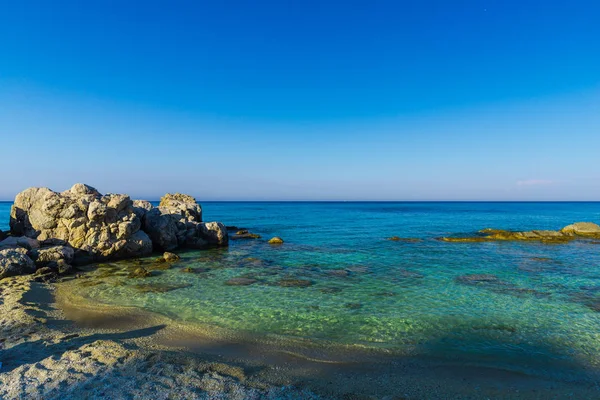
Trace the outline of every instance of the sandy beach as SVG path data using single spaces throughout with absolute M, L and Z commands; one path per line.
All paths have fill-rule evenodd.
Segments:
M 589 384 L 558 382 L 496 369 L 458 367 L 446 361 L 393 357 L 353 348 L 326 349 L 298 341 L 273 338 L 253 339 L 239 337 L 213 328 L 192 327 L 143 310 L 86 303 L 84 299 L 69 295 L 68 282 L 58 284 L 37 282 L 30 276 L 3 279 L 1 288 L 2 342 L 0 378 L 0 399 L 30 398 L 35 399 L 71 398 L 94 399 L 100 398 L 123 399 L 147 398 L 166 399 L 306 399 L 329 398 L 352 399 L 380 399 L 420 398 L 437 399 L 517 398 L 530 399 L 568 398 L 594 398 L 599 395 L 598 388 Z

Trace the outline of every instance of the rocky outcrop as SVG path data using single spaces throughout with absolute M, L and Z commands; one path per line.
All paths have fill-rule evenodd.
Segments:
M 134 211 L 133 203 L 128 196 L 119 194 L 101 195 L 95 188 L 82 184 L 76 184 L 71 189 L 61 193 L 54 192 L 47 188 L 30 188 L 18 194 L 11 210 L 10 226 L 13 236 L 23 235 L 40 241 L 42 245 L 62 243 L 67 244 L 77 250 L 77 255 L 89 256 L 93 260 L 142 256 L 149 254 L 152 250 L 152 244 L 147 234 L 140 230 L 141 221 Z
M 32 273 L 36 271 L 36 266 L 32 259 L 27 256 L 27 250 L 23 248 L 18 247 L 16 248 L 11 248 L 0 250 L 0 279 L 8 277 Z
M 600 238 L 600 226 L 594 223 L 588 222 L 579 222 L 567 226 L 560 230 L 560 234 L 572 236 L 570 235 L 589 237 Z
M 501 241 L 536 241 L 546 243 L 565 243 L 573 240 L 582 239 L 600 239 L 600 226 L 594 223 L 588 222 L 579 222 L 567 226 L 558 231 L 548 230 L 515 231 L 487 228 L 480 231 L 478 236 L 462 237 L 443 237 L 439 239 L 448 242 L 478 242 Z
M 147 210 L 143 217 L 142 229 L 150 236 L 156 250 L 169 251 L 181 247 L 200 249 L 216 246 L 224 246 L 228 244 L 228 235 L 225 226 L 218 222 L 212 222 L 206 223 L 202 222 L 202 212 L 194 197 L 177 193 L 164 195 L 158 207 Z
M 182 247 L 199 249 L 216 246 L 228 245 L 228 234 L 224 226 L 217 222 L 202 223 L 202 209 L 193 197 L 178 193 L 164 195 L 158 207 L 153 207 L 150 202 L 143 200 L 132 201 L 127 195 L 119 194 L 102 195 L 95 188 L 82 184 L 77 184 L 68 190 L 59 194 L 47 188 L 30 188 L 18 194 L 11 210 L 10 225 L 12 236 L 0 243 L 0 249 L 23 247 L 32 251 L 31 256 L 39 268 L 51 265 L 69 265 L 72 261 L 81 264 L 100 260 L 147 256 L 154 250 L 171 250 Z
M 52 246 L 33 250 L 28 253 L 30 257 L 35 263 L 38 268 L 47 266 L 50 264 L 54 263 L 58 264 L 59 261 L 62 261 L 67 264 L 71 264 L 74 258 L 75 252 L 73 248 L 69 246 L 62 246 Z

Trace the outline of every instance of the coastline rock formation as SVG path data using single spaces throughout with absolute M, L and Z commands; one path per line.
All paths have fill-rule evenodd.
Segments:
M 202 210 L 193 197 L 177 193 L 175 194 L 168 194 L 162 197 L 158 207 L 138 207 L 136 211 L 142 215 L 142 229 L 149 235 L 156 250 L 169 251 L 181 247 L 200 249 L 216 246 L 226 246 L 228 242 L 228 234 L 224 225 L 219 222 L 202 223 Z
M 479 242 L 502 241 L 537 241 L 545 243 L 565 243 L 573 240 L 582 239 L 600 239 L 600 226 L 594 223 L 588 222 L 579 222 L 567 226 L 558 231 L 546 230 L 518 231 L 511 231 L 487 228 L 480 231 L 478 236 L 466 237 L 444 237 L 440 238 L 441 241 L 452 242 Z
M 47 188 L 29 188 L 17 195 L 11 210 L 10 225 L 12 234 L 16 236 L 21 235 L 38 240 L 41 244 L 68 245 L 77 250 L 79 256 L 83 252 L 93 260 L 134 257 L 149 255 L 152 250 L 152 243 L 146 233 L 140 230 L 141 222 L 133 209 L 133 204 L 128 195 L 115 194 L 101 195 L 95 188 L 82 184 L 76 184 L 71 189 L 61 193 L 54 192 Z
M 216 246 L 227 246 L 228 235 L 224 225 L 218 222 L 202 223 L 202 210 L 193 197 L 181 194 L 168 194 L 163 197 L 158 207 L 153 207 L 150 202 L 143 200 L 132 201 L 129 196 L 121 194 L 100 194 L 95 188 L 82 184 L 76 184 L 69 190 L 59 193 L 46 188 L 30 188 L 18 194 L 11 209 L 10 220 L 11 236 L 0 242 L 0 278 L 15 275 L 34 272 L 38 269 L 49 268 L 59 273 L 69 271 L 71 263 L 83 264 L 96 261 L 147 256 L 154 250 L 171 250 L 181 247 L 201 249 Z

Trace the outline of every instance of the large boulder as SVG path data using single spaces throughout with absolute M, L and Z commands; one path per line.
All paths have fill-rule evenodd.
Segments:
M 151 252 L 152 246 L 150 239 L 144 232 L 140 231 L 141 221 L 135 212 L 132 202 L 128 195 L 116 194 L 101 195 L 95 188 L 82 184 L 76 184 L 71 189 L 61 193 L 55 192 L 47 188 L 30 188 L 18 194 L 12 207 L 10 222 L 11 231 L 14 236 L 24 235 L 47 244 L 67 244 L 77 250 L 77 255 L 94 260 L 112 258 L 136 257 L 147 255 Z
M 31 238 L 25 237 L 16 237 L 12 236 L 0 241 L 0 249 L 19 247 L 25 248 L 29 250 L 35 249 L 40 247 L 39 241 Z
M 8 249 L 0 250 L 0 279 L 12 276 L 34 273 L 36 269 L 35 263 L 27 255 L 27 250 L 23 248 L 10 248 Z
M 49 264 L 55 262 L 63 261 L 68 264 L 72 263 L 75 253 L 73 248 L 69 246 L 62 246 L 54 246 L 32 250 L 28 254 L 38 267 L 45 267 Z
M 596 237 L 600 237 L 600 226 L 594 223 L 590 222 L 579 222 L 567 226 L 560 230 L 562 233 L 568 235 L 587 236 Z
M 150 237 L 156 250 L 169 251 L 181 247 L 200 249 L 217 246 L 226 246 L 228 242 L 228 234 L 223 224 L 216 222 L 202 223 L 202 210 L 194 198 L 187 195 L 177 193 L 175 194 L 168 194 L 162 197 L 159 206 L 146 211 L 143 218 L 143 229 Z

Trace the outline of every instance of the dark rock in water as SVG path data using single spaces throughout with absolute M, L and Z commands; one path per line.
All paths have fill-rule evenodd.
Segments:
M 362 305 L 361 303 L 347 303 L 346 305 L 345 303 L 345 308 L 351 309 L 354 310 L 359 309 L 363 306 Z
M 340 293 L 342 290 L 342 288 L 336 287 L 325 287 L 320 289 L 319 288 L 320 292 L 327 294 L 333 294 Z
M 144 278 L 152 276 L 152 273 L 144 268 L 142 267 L 138 267 L 140 268 L 136 268 L 133 272 L 128 275 L 129 278 Z
M 276 284 L 279 286 L 284 287 L 300 287 L 304 288 L 312 285 L 313 283 L 312 281 L 303 279 L 288 278 L 284 278 L 279 280 Z
M 163 255 L 163 259 L 167 262 L 175 262 L 181 259 L 180 258 L 177 254 L 176 254 L 169 252 L 165 252 Z
M 231 231 L 237 231 L 241 229 L 236 226 L 225 226 L 226 230 Z
M 397 295 L 398 294 L 394 292 L 384 291 L 385 292 L 381 292 L 373 293 L 372 296 L 385 297 L 393 297 Z
M 6 233 L 4 233 L 1 229 L 0 231 L 0 241 L 4 240 L 6 237 L 7 236 Z
M 371 271 L 369 267 L 365 266 L 359 266 L 352 266 L 345 269 L 353 273 L 360 274 L 367 274 L 371 273 Z
M 328 270 L 326 274 L 334 277 L 347 277 L 351 274 L 350 273 L 348 270 L 342 269 L 335 269 L 333 270 Z
M 224 285 L 233 286 L 245 286 L 253 284 L 257 282 L 259 282 L 255 279 L 243 277 L 237 277 L 235 278 L 230 279 L 224 283 L 226 284 Z
M 400 277 L 405 278 L 412 278 L 419 279 L 424 278 L 424 275 L 420 273 L 413 271 L 412 271 L 405 269 L 401 269 L 397 271 Z
M 185 267 L 180 270 L 182 272 L 189 273 L 193 273 L 195 272 L 193 268 L 189 267 Z
M 9 249 L 0 250 L 0 279 L 13 276 L 33 273 L 36 269 L 35 263 L 27 255 L 27 250 L 23 248 L 7 248 Z
M 251 233 L 247 233 L 243 234 L 237 234 L 232 236 L 231 239 L 235 240 L 244 239 L 260 239 L 261 237 L 260 235 Z
M 167 262 L 154 262 L 156 263 L 146 265 L 144 268 L 149 271 L 155 271 L 153 270 L 162 271 L 167 270 L 171 268 L 172 266 L 173 265 Z
M 438 240 L 446 242 L 463 243 L 470 243 L 485 242 L 489 242 L 492 240 L 486 237 L 443 237 L 438 239 Z
M 414 243 L 422 241 L 422 239 L 416 238 L 404 238 L 396 236 L 393 236 L 386 239 L 390 241 L 403 242 L 410 243 Z
M 236 235 L 244 235 L 249 233 L 250 232 L 246 229 L 241 229 L 243 230 L 238 230 L 236 233 Z
M 150 283 L 146 284 L 139 284 L 131 286 L 140 292 L 145 293 L 164 293 L 179 289 L 190 287 L 192 285 L 186 284 L 178 284 L 156 283 Z
M 467 275 L 460 276 L 456 278 L 456 281 L 465 284 L 489 283 L 491 282 L 496 283 L 501 281 L 497 276 L 490 274 L 469 274 Z
M 270 244 L 282 244 L 285 242 L 279 237 L 273 237 L 267 242 Z

